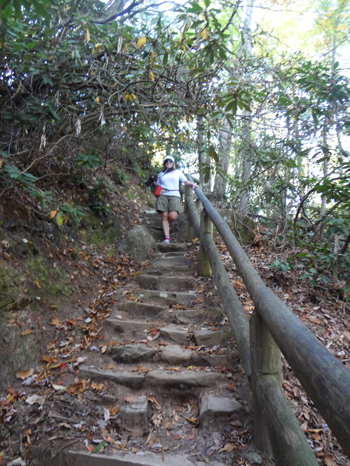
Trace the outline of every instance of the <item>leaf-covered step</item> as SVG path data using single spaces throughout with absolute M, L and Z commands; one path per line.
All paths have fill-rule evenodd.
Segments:
M 147 385 L 160 388 L 174 388 L 182 390 L 193 388 L 209 387 L 216 386 L 221 383 L 224 383 L 227 379 L 223 374 L 215 372 L 206 372 L 190 370 L 181 370 L 181 372 L 176 372 L 169 370 L 153 370 L 147 374 L 146 383 Z
M 120 335 L 123 340 L 133 339 L 142 339 L 147 338 L 148 334 L 152 332 L 152 330 L 161 328 L 167 325 L 163 322 L 156 322 L 158 321 L 151 322 L 132 320 L 127 320 L 117 319 L 109 318 L 111 319 L 106 319 L 106 323 L 110 325 L 116 333 Z

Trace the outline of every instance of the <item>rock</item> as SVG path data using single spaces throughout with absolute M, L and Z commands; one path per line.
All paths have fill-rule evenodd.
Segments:
M 147 361 L 151 360 L 156 353 L 156 350 L 150 348 L 145 344 L 131 345 L 133 344 L 128 344 L 121 348 L 108 347 L 108 354 L 112 354 L 112 359 L 117 362 L 126 363 L 137 363 L 143 361 Z
M 218 210 L 219 214 L 222 216 L 229 226 L 232 232 L 240 242 L 241 240 L 243 245 L 249 244 L 254 241 L 255 236 L 253 232 L 256 226 L 255 222 L 249 217 L 236 212 L 233 213 L 232 210 Z
M 130 255 L 131 258 L 137 262 L 141 262 L 146 259 L 151 248 L 155 241 L 154 237 L 153 237 L 143 225 L 137 225 L 132 228 L 124 238 L 120 244 L 118 248 L 121 251 L 125 252 Z
M 8 466 L 26 466 L 27 463 L 21 458 L 19 458 L 21 457 L 17 458 L 9 463 L 8 462 Z
M 223 311 L 219 308 L 207 308 L 209 309 L 187 310 L 181 310 L 176 312 L 176 318 L 179 322 L 184 324 L 195 323 L 212 322 L 221 321 L 223 316 Z
M 230 398 L 202 395 L 200 399 L 200 413 L 199 418 L 201 424 L 206 424 L 212 420 L 212 419 L 221 418 L 225 416 L 230 416 L 234 414 L 239 414 L 243 410 L 243 406 L 235 400 Z
M 196 282 L 194 278 L 190 276 L 157 276 L 146 274 L 135 275 L 135 280 L 137 284 L 141 287 L 148 290 L 152 290 L 177 291 L 186 291 L 195 288 Z
M 222 437 L 220 433 L 218 432 L 213 432 L 211 436 L 212 440 L 213 440 L 213 444 L 216 446 L 220 446 L 222 443 Z
M 232 336 L 232 331 L 230 327 L 228 327 L 223 330 L 211 331 L 213 330 L 201 330 L 194 333 L 195 341 L 198 346 L 202 346 L 212 347 L 223 343 L 228 341 Z
M 169 345 L 164 348 L 164 349 L 161 354 L 161 360 L 168 363 L 172 365 L 189 363 L 190 360 L 192 355 L 192 351 L 188 349 L 177 347 L 179 346 L 173 345 Z
M 151 415 L 151 408 L 148 400 L 146 396 L 142 396 L 133 399 L 126 405 L 121 407 L 120 411 L 120 415 L 118 420 L 122 428 L 126 428 L 131 430 L 137 434 L 142 435 L 149 431 L 149 423 Z
M 100 380 L 110 380 L 118 384 L 122 385 L 127 386 L 132 389 L 136 390 L 140 389 L 144 385 L 145 379 L 145 374 L 138 374 L 133 372 L 123 371 L 114 372 L 110 371 L 106 371 L 87 366 L 80 366 L 80 371 L 79 373 L 82 377 Z
M 175 388 L 182 388 L 184 389 L 194 387 L 207 387 L 216 386 L 217 384 L 227 380 L 223 374 L 212 372 L 197 372 L 189 370 L 183 370 L 180 372 L 174 372 L 163 370 L 155 370 L 148 373 L 146 379 L 146 383 L 153 386 Z
M 262 464 L 263 461 L 260 455 L 256 453 L 252 452 L 249 452 L 245 454 L 245 458 L 252 464 Z
M 191 361 L 191 365 L 204 366 L 208 366 L 219 367 L 223 366 L 227 368 L 233 368 L 235 358 L 238 356 L 238 352 L 230 351 L 222 355 L 212 354 L 203 354 L 195 352 L 192 354 Z
M 190 241 L 196 238 L 198 238 L 198 233 L 197 233 L 195 228 L 190 221 L 189 216 L 187 213 L 181 213 L 178 218 L 177 221 L 178 234 L 177 237 L 178 241 L 185 242 Z
M 172 324 L 169 325 L 160 329 L 160 333 L 161 337 L 168 339 L 170 339 L 181 345 L 183 345 L 188 344 L 187 331 L 180 327 Z

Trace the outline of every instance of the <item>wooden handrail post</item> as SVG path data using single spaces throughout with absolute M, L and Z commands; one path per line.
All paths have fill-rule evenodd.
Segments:
M 185 184 L 185 196 L 184 211 L 185 213 L 188 212 L 188 202 L 191 202 L 193 199 L 193 192 L 191 186 L 186 186 Z
M 201 215 L 200 232 L 200 246 L 198 258 L 198 267 L 199 275 L 205 277 L 212 277 L 212 270 L 206 253 L 204 249 L 203 242 L 202 240 L 204 235 L 208 235 L 208 236 L 212 237 L 213 233 L 213 225 L 210 219 L 203 208 Z
M 266 426 L 262 416 L 262 411 L 257 397 L 256 388 L 257 379 L 260 375 L 267 374 L 275 376 L 280 385 L 282 385 L 282 375 L 281 352 L 272 337 L 268 329 L 255 309 L 250 320 L 250 340 L 251 362 L 251 372 L 253 400 L 255 438 L 258 448 L 271 455 L 271 449 Z

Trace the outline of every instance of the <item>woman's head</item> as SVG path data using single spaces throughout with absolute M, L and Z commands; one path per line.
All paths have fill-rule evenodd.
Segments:
M 163 160 L 163 164 L 164 170 L 175 169 L 175 161 L 173 157 L 169 155 L 166 155 Z

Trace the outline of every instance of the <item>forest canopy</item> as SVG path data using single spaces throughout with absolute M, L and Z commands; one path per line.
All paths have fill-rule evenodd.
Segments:
M 120 182 L 124 175 L 120 162 L 137 172 L 142 183 L 153 169 L 159 154 L 172 153 L 187 170 L 200 175 L 203 191 L 212 197 L 277 228 L 276 238 L 283 244 L 287 237 L 299 247 L 299 260 L 309 264 L 306 276 L 314 283 L 332 276 L 349 281 L 350 205 L 350 103 L 349 60 L 350 0 L 319 0 L 315 1 L 269 0 L 226 1 L 204 0 L 185 3 L 132 0 L 113 0 L 108 3 L 96 0 L 37 1 L 0 0 L 0 47 L 1 51 L 0 82 L 0 197 L 24 207 L 43 221 L 76 222 L 91 210 L 108 216 L 108 208 L 102 200 L 110 185 L 98 175 L 100 167 L 110 170 Z M 59 182 L 63 190 L 70 184 L 86 188 L 93 181 L 89 194 L 72 204 L 55 195 L 50 186 Z M 293 265 L 289 262 L 276 264 L 282 271 Z

